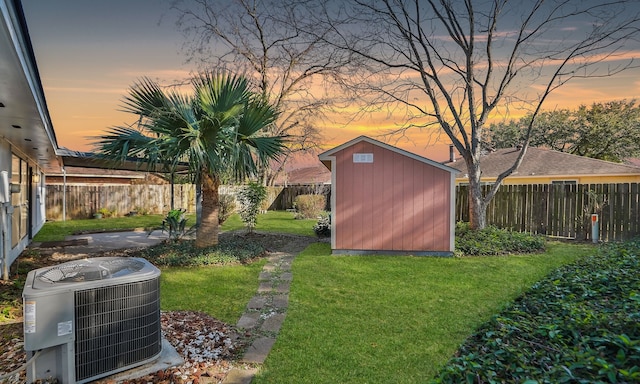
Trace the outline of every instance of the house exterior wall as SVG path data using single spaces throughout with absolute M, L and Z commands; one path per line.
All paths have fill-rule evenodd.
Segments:
M 335 253 L 343 251 L 440 252 L 445 253 L 452 251 L 452 173 L 366 141 L 360 141 L 335 153 L 333 164 L 334 189 L 332 194 L 333 204 L 332 218 L 334 222 L 332 244 Z M 373 153 L 373 163 L 354 163 L 353 156 L 357 153 Z
M 20 185 L 20 192 L 8 194 L 8 201 L 0 203 L 0 228 L 4 228 L 3 232 L 7 235 L 0 239 L 1 253 L 6 255 L 8 261 L 7 265 L 11 265 L 18 257 L 30 242 L 32 237 L 40 230 L 46 221 L 44 204 L 45 200 L 44 175 L 38 164 L 31 160 L 11 146 L 6 140 L 0 140 L 0 170 L 8 173 L 9 184 Z M 0 184 L 0 189 L 4 188 Z

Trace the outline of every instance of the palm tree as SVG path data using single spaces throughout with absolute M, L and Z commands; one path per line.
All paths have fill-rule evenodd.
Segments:
M 283 138 L 262 136 L 260 131 L 274 122 L 279 114 L 265 99 L 250 91 L 247 79 L 241 76 L 230 75 L 222 72 L 207 72 L 192 79 L 193 95 L 185 95 L 173 90 L 165 91 L 154 81 L 144 78 L 133 86 L 124 100 L 124 111 L 139 116 L 138 128 L 116 127 L 110 129 L 95 142 L 97 153 L 107 158 L 119 161 L 135 158 L 142 163 L 152 167 L 162 166 L 168 171 L 174 171 L 179 164 L 187 164 L 192 181 L 200 185 L 202 192 L 202 216 L 196 234 L 196 247 L 215 246 L 218 242 L 218 212 L 219 200 L 218 189 L 223 175 L 230 175 L 235 179 L 241 181 L 256 174 L 259 166 L 267 164 L 270 159 L 277 158 L 284 148 Z

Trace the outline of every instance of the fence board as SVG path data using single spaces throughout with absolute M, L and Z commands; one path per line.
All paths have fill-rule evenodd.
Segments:
M 171 185 L 66 185 L 47 185 L 46 192 L 46 216 L 48 220 L 61 220 L 63 212 L 63 197 L 66 201 L 66 219 L 73 219 L 89 218 L 101 208 L 105 208 L 115 212 L 120 216 L 134 210 L 144 210 L 150 213 L 162 213 L 168 211 L 171 207 Z M 185 208 L 189 212 L 195 212 L 195 187 L 191 185 L 180 184 L 174 186 L 174 208 Z
M 498 227 L 552 236 L 585 239 L 591 239 L 591 213 L 599 213 L 600 239 L 604 241 L 627 240 L 640 235 L 640 183 L 622 183 L 620 184 L 601 184 L 557 185 L 542 184 L 534 185 L 510 185 L 502 186 L 487 207 L 487 223 Z M 468 208 L 468 185 L 456 187 L 456 221 L 469 221 Z M 599 208 L 594 210 L 594 201 L 599 203 Z

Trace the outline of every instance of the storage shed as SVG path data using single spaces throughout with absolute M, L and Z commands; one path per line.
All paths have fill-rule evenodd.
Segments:
M 319 159 L 331 170 L 331 212 L 332 218 L 331 245 L 333 254 L 376 254 L 451 255 L 454 250 L 455 220 L 455 176 L 458 171 L 434 161 L 365 136 L 361 136 L 319 155 Z

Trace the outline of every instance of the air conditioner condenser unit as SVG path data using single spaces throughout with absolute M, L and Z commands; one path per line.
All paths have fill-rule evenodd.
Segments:
M 23 292 L 24 330 L 24 343 L 28 358 L 34 360 L 27 368 L 27 379 L 29 383 L 42 379 L 57 379 L 64 383 L 85 383 L 153 361 L 162 351 L 160 312 L 160 270 L 142 258 L 116 257 L 100 257 L 68 262 L 54 266 L 29 271 Z

